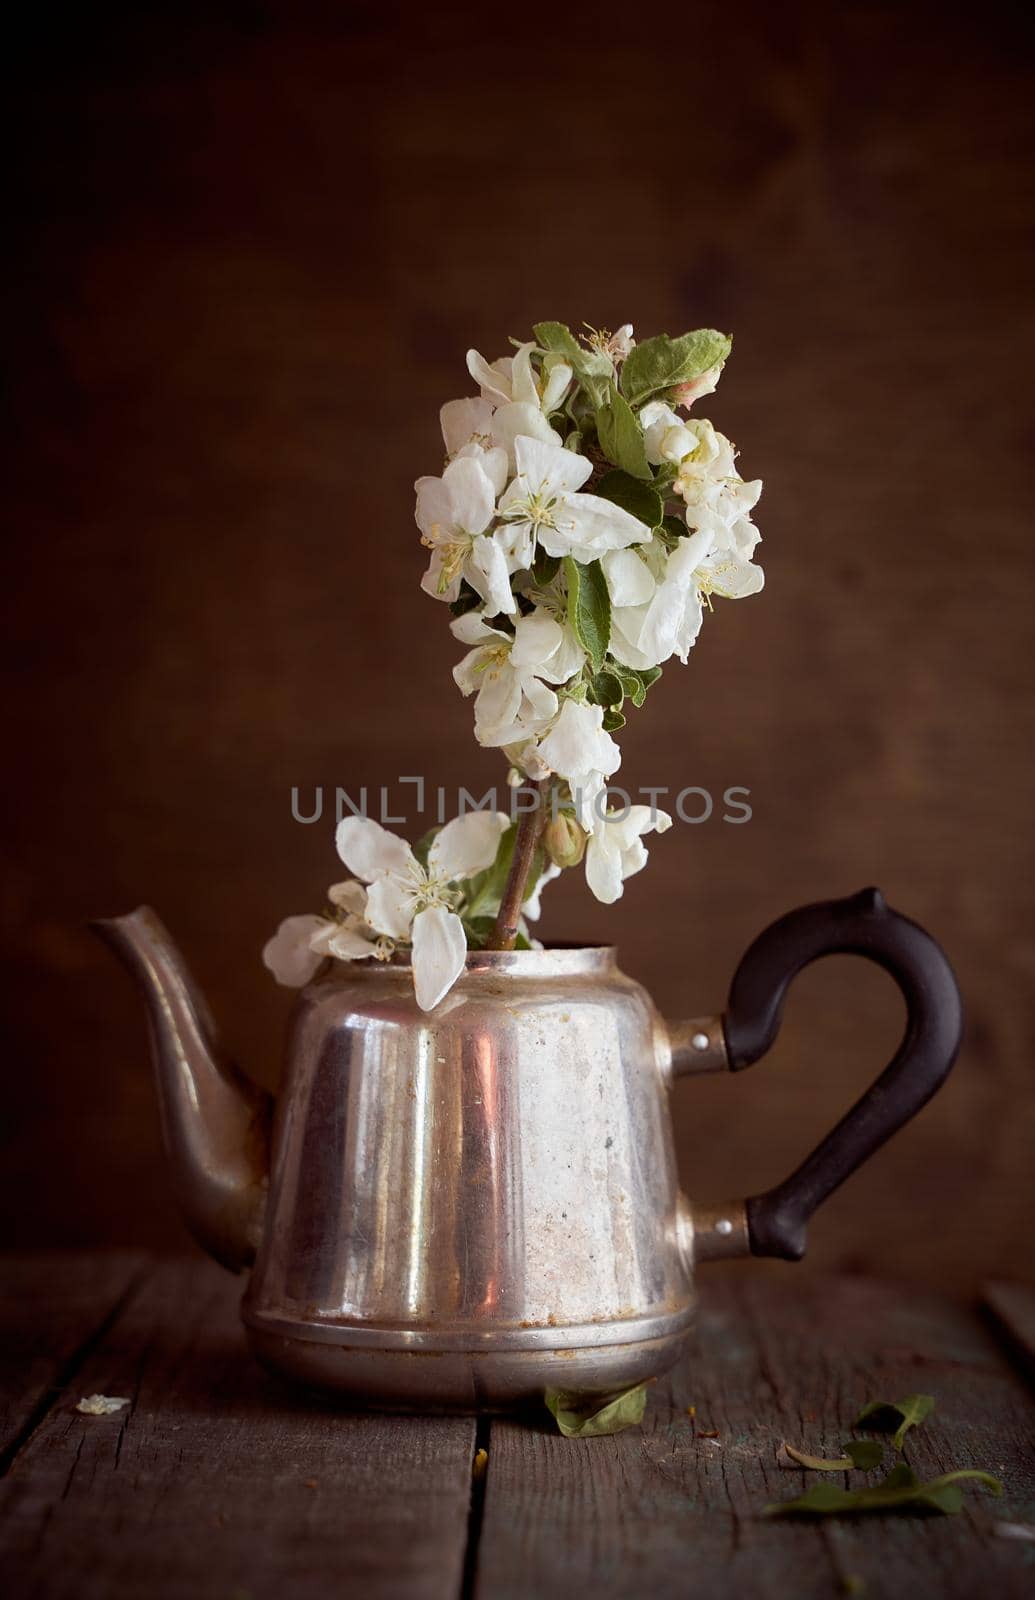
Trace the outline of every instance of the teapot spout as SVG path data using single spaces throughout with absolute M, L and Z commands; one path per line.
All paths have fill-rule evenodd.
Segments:
M 116 953 L 140 987 L 147 1005 L 152 1053 L 157 1078 L 164 1142 L 172 1169 L 175 1191 L 187 1226 L 204 1249 L 228 1269 L 236 1271 L 253 1263 L 262 1226 L 267 1184 L 271 1098 L 246 1079 L 222 1053 L 210 1013 L 168 931 L 153 910 L 145 906 L 122 917 L 96 921 L 91 925 Z

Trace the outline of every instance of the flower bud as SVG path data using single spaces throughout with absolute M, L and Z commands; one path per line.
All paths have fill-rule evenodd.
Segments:
M 587 836 L 584 830 L 570 813 L 560 813 L 547 824 L 543 837 L 544 848 L 549 859 L 561 869 L 572 867 L 581 862 L 586 846 Z

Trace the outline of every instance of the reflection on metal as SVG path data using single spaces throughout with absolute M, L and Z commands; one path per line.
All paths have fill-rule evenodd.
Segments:
M 618 970 L 611 949 L 471 953 L 459 984 L 432 1014 L 415 1007 L 410 969 L 402 963 L 333 966 L 301 995 L 294 1017 L 284 1088 L 277 1110 L 265 1232 L 242 1310 L 256 1354 L 281 1372 L 373 1403 L 470 1408 L 520 1402 L 550 1386 L 605 1391 L 657 1374 L 677 1359 L 693 1311 L 692 1262 L 740 1251 L 744 1208 L 715 1212 L 690 1207 L 678 1191 L 668 1105 L 670 1073 L 683 1071 L 683 1028 L 673 1044 L 647 993 Z M 148 993 L 168 1149 L 188 1220 L 207 1249 L 231 1266 L 247 1261 L 258 1224 L 265 1155 L 260 1134 L 265 1099 L 215 1056 L 206 1011 L 158 919 L 144 910 L 101 928 Z M 716 1019 L 687 1026 L 708 1039 L 696 1056 L 715 1055 Z
M 211 1017 L 166 929 L 151 908 L 143 907 L 126 916 L 92 924 L 117 954 L 143 990 L 147 1003 L 164 1138 L 178 1199 L 188 1225 L 201 1245 L 226 1267 L 236 1270 L 253 1262 L 262 1224 L 268 1156 L 269 1097 L 242 1077 L 220 1052 Z

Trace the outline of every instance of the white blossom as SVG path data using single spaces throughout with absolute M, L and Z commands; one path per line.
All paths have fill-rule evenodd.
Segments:
M 495 492 L 492 481 L 478 461 L 461 455 L 449 463 L 441 477 L 423 477 L 417 480 L 416 520 L 422 534 L 422 541 L 431 551 L 430 564 L 421 582 L 425 592 L 448 602 L 457 599 L 461 579 L 465 579 L 484 601 L 491 614 L 514 612 L 516 605 L 510 586 L 510 570 L 503 546 L 486 532 L 495 517 Z
M 480 613 L 470 612 L 451 623 L 451 632 L 462 642 L 474 646 L 453 671 L 454 680 L 465 695 L 475 694 L 475 734 L 484 747 L 503 747 L 528 738 L 545 729 L 558 711 L 557 696 L 546 685 L 564 683 L 580 670 L 586 656 L 566 623 L 562 624 L 541 607 L 516 621 L 513 634 L 489 626 Z
M 476 811 L 454 819 L 440 830 L 429 849 L 427 867 L 422 866 L 406 841 L 367 818 L 347 817 L 337 826 L 336 849 L 349 870 L 368 884 L 365 916 L 371 927 L 388 938 L 411 943 L 416 1001 L 421 1010 L 432 1010 L 452 987 L 464 967 L 467 950 L 466 934 L 456 910 L 462 899 L 463 881 L 488 867 L 495 860 L 500 837 L 510 823 L 504 813 Z
M 625 880 L 641 870 L 647 862 L 648 854 L 641 837 L 651 831 L 664 832 L 671 826 L 671 817 L 663 811 L 643 805 L 631 805 L 623 812 L 607 812 L 597 825 L 586 844 L 585 867 L 587 884 L 596 898 L 603 903 L 611 904 L 621 897 Z
M 502 492 L 508 480 L 508 457 L 506 449 L 498 447 L 493 438 L 494 408 L 488 401 L 478 398 L 466 398 L 445 403 L 440 410 L 440 423 L 448 459 L 472 458 L 480 465 L 492 484 L 496 497 Z
M 337 910 L 334 918 L 308 914 L 288 917 L 281 922 L 276 933 L 265 945 L 262 955 L 264 963 L 280 985 L 288 987 L 305 987 L 327 956 L 343 960 L 357 960 L 380 954 L 376 935 L 365 920 L 367 892 L 361 883 L 350 881 L 330 886 L 326 897 Z
M 698 440 L 687 424 L 665 402 L 653 401 L 644 406 L 639 414 L 639 422 L 644 432 L 644 444 L 648 461 L 656 465 L 664 463 L 679 463 L 697 447 Z
M 626 547 L 649 539 L 651 530 L 628 513 L 602 497 L 578 492 L 592 473 L 591 461 L 566 449 L 521 436 L 515 442 L 517 474 L 499 502 L 499 516 L 510 524 L 522 566 L 531 567 L 537 544 L 550 556 L 570 556 L 587 564 L 608 550 Z
M 566 781 L 571 792 L 577 819 L 589 833 L 597 825 L 596 803 L 606 781 L 621 765 L 621 753 L 617 744 L 603 728 L 603 708 L 569 698 L 563 702 L 556 723 L 539 742 L 537 753 L 540 762 Z

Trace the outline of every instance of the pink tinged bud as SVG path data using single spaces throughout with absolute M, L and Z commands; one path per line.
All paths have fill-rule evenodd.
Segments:
M 694 379 L 675 387 L 671 393 L 672 401 L 688 410 L 696 400 L 715 391 L 722 369 L 723 363 L 718 363 Z

